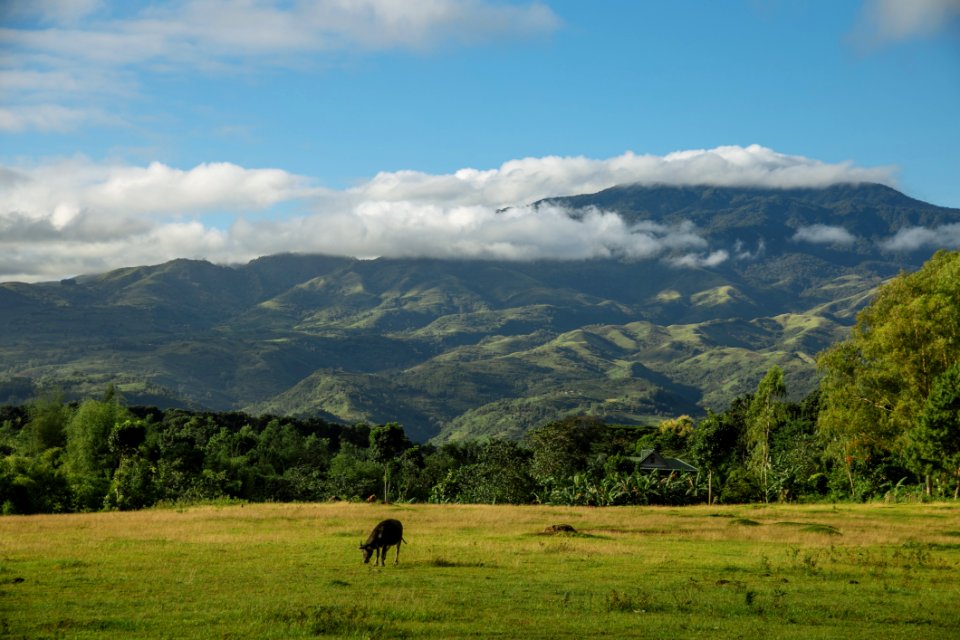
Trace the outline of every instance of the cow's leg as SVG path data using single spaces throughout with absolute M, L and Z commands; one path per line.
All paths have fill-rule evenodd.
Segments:
M 397 546 L 395 562 L 395 565 L 397 565 L 399 561 L 399 556 L 401 544 L 398 541 Z

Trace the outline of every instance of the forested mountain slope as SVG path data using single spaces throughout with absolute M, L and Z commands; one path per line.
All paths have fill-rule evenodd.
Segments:
M 0 402 L 24 400 L 39 389 L 60 387 L 69 397 L 100 393 L 108 383 L 115 383 L 130 403 L 312 415 L 346 421 L 401 422 L 413 439 L 517 435 L 540 422 L 573 413 L 592 413 L 612 422 L 644 422 L 664 416 L 723 408 L 734 396 L 752 390 L 771 364 L 783 367 L 791 394 L 800 395 L 814 387 L 814 355 L 845 335 L 876 285 L 898 272 L 917 268 L 940 243 L 956 243 L 960 211 L 925 204 L 881 185 L 845 185 L 821 189 L 774 190 L 702 187 L 617 187 L 597 194 L 547 200 L 534 206 L 560 207 L 573 217 L 613 211 L 632 225 L 630 232 L 654 251 L 583 261 L 501 261 L 414 259 L 361 260 L 331 256 L 277 255 L 230 267 L 186 259 L 43 284 L 0 283 Z

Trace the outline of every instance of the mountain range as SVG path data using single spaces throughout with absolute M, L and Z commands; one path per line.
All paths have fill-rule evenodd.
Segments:
M 694 186 L 621 186 L 593 194 L 547 199 L 530 206 L 558 210 L 573 218 L 617 213 L 627 224 L 634 249 L 587 260 L 368 259 L 294 254 L 267 256 L 242 265 L 216 265 L 200 260 L 180 260 L 43 283 L 0 283 L 0 402 L 19 403 L 44 390 L 60 389 L 68 399 L 98 395 L 113 383 L 128 403 L 313 416 L 347 422 L 400 422 L 413 439 L 441 441 L 493 436 L 517 437 L 541 422 L 583 412 L 620 424 L 654 423 L 664 417 L 724 409 L 735 396 L 751 391 L 771 365 L 783 367 L 791 396 L 799 397 L 816 387 L 815 355 L 844 336 L 879 284 L 900 271 L 918 268 L 940 243 L 957 245 L 960 211 L 917 201 L 885 185 L 861 184 L 812 189 L 771 189 Z

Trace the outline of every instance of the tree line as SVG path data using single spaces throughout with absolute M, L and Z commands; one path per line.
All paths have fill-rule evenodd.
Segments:
M 412 443 L 400 425 L 340 425 L 318 419 L 126 406 L 112 387 L 100 398 L 68 403 L 54 393 L 41 396 L 25 406 L 0 406 L 0 507 L 3 513 L 52 513 L 106 509 L 136 509 L 154 505 L 217 500 L 271 501 L 378 500 L 431 502 L 532 503 L 575 505 L 680 504 L 720 502 L 957 498 L 960 491 L 960 252 L 938 252 L 919 271 L 894 277 L 859 314 L 850 337 L 819 354 L 820 387 L 801 401 L 790 401 L 782 370 L 771 367 L 753 393 L 737 398 L 726 409 L 697 420 L 682 415 L 647 427 L 608 424 L 580 415 L 540 425 L 520 440 L 490 440 L 437 445 Z M 638 455 L 651 449 L 696 465 L 698 472 L 665 472 L 640 469 Z

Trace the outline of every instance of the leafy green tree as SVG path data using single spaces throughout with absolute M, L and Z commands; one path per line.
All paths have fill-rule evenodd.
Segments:
M 294 464 L 287 469 L 284 474 L 290 493 L 291 499 L 301 501 L 317 501 L 326 499 L 326 478 L 330 463 L 330 442 L 328 438 L 322 438 L 313 433 L 303 439 L 301 448 Z
M 133 454 L 146 441 L 147 428 L 146 424 L 141 420 L 128 418 L 115 425 L 109 435 L 108 444 L 109 449 L 115 454 L 121 457 Z
M 384 425 L 371 427 L 369 438 L 370 445 L 369 449 L 371 460 L 383 466 L 383 501 L 389 503 L 391 474 L 395 465 L 396 459 L 406 450 L 413 446 L 412 442 L 408 439 L 402 427 L 396 423 L 389 423 Z
M 700 421 L 690 435 L 688 449 L 694 463 L 701 469 L 707 471 L 707 493 L 708 503 L 714 503 L 713 486 L 714 475 L 720 471 L 736 454 L 741 433 L 735 420 L 730 419 L 729 415 L 709 412 L 706 418 Z
M 272 418 L 259 434 L 256 446 L 250 453 L 248 463 L 255 471 L 254 483 L 248 485 L 251 498 L 257 500 L 288 501 L 294 499 L 295 490 L 292 484 L 309 485 L 309 479 L 301 468 L 304 454 L 304 439 L 295 426 L 288 421 Z
M 803 496 L 820 497 L 826 492 L 826 481 L 823 473 L 822 454 L 816 435 L 816 423 L 819 406 L 819 392 L 815 390 L 800 403 L 788 403 L 784 404 L 785 414 L 782 423 L 772 435 L 770 446 L 771 458 L 770 489 L 781 501 L 796 500 Z
M 127 510 L 140 509 L 155 504 L 158 495 L 156 482 L 157 478 L 156 470 L 150 461 L 139 455 L 127 455 L 122 458 L 111 480 L 110 487 L 104 502 L 104 506 L 111 509 Z
M 748 466 L 757 477 L 763 492 L 765 502 L 769 501 L 771 461 L 771 436 L 784 418 L 783 398 L 786 394 L 783 373 L 779 367 L 773 366 L 761 381 L 747 411 L 746 431 L 745 433 L 748 450 Z
M 679 455 L 686 450 L 689 444 L 689 440 L 695 428 L 695 421 L 688 415 L 682 415 L 675 418 L 669 418 L 662 421 L 658 424 L 655 448 L 662 453 L 670 455 Z
M 907 454 L 915 470 L 929 479 L 930 475 L 936 472 L 949 472 L 957 484 L 954 491 L 955 499 L 960 493 L 960 359 L 936 379 L 915 427 L 910 430 L 908 435 Z M 930 480 L 926 482 L 928 495 L 930 492 Z
M 204 467 L 219 472 L 223 472 L 230 481 L 229 494 L 233 497 L 243 497 L 241 488 L 242 482 L 241 478 L 249 467 L 248 453 L 257 445 L 257 436 L 249 425 L 244 425 L 239 432 L 235 432 L 226 427 L 221 427 L 218 432 L 210 437 L 204 449 Z
M 0 512 L 7 514 L 59 513 L 70 511 L 72 507 L 72 493 L 60 463 L 62 449 L 50 448 L 35 456 L 26 456 L 12 455 L 0 458 Z
M 603 423 L 594 417 L 578 416 L 552 422 L 531 430 L 527 433 L 526 444 L 532 452 L 532 458 L 530 464 L 530 474 L 541 483 L 568 477 L 589 467 L 594 449 L 603 437 Z
M 431 500 L 435 493 L 435 488 L 443 482 L 450 474 L 463 465 L 476 463 L 478 450 L 474 441 L 463 443 L 446 443 L 436 449 L 428 445 L 421 446 L 423 465 L 418 484 L 416 498 L 424 500 Z M 440 502 L 444 500 L 433 500 Z
M 845 469 L 851 493 L 856 490 L 858 474 L 871 473 L 870 460 L 885 460 L 891 452 L 902 451 L 908 440 L 908 434 L 919 418 L 936 379 L 956 361 L 960 352 L 960 253 L 939 251 L 917 272 L 897 276 L 880 288 L 874 301 L 860 312 L 850 337 L 819 355 L 818 364 L 821 374 L 821 411 L 818 420 L 818 432 L 830 456 Z
M 151 453 L 151 458 L 156 464 L 158 499 L 172 501 L 214 499 L 228 494 L 229 480 L 226 473 L 205 467 L 207 446 L 209 442 L 221 429 L 216 415 L 205 413 L 193 413 L 181 410 L 169 410 L 164 416 L 157 428 L 149 433 L 145 445 Z
M 110 450 L 119 457 L 119 462 L 112 476 L 109 489 L 104 502 L 104 507 L 125 510 L 137 509 L 153 505 L 157 497 L 155 468 L 140 449 L 146 440 L 147 426 L 142 420 L 129 418 L 114 426 L 108 440 Z
M 115 426 L 127 417 L 127 413 L 114 395 L 109 392 L 103 400 L 86 400 L 77 408 L 66 428 L 66 465 L 79 510 L 91 510 L 101 508 L 108 491 L 113 474 L 119 463 L 120 454 L 110 447 L 110 438 Z
M 26 408 L 7 405 L 0 405 L 0 456 L 12 454 L 21 450 L 25 451 L 29 449 L 26 445 L 25 426 L 29 422 L 28 414 Z
M 710 413 L 697 427 L 690 440 L 689 452 L 694 461 L 700 466 L 708 469 L 708 479 L 712 485 L 708 492 L 713 494 L 713 501 L 724 503 L 741 503 L 759 499 L 760 493 L 755 477 L 747 468 L 748 453 L 746 443 L 747 418 L 754 396 L 747 394 L 735 398 L 726 410 L 720 413 Z
M 434 487 L 430 498 L 432 502 L 479 503 L 495 504 L 499 503 L 522 504 L 532 501 L 536 484 L 529 471 L 531 455 L 529 450 L 514 441 L 502 440 L 492 440 L 481 445 L 477 462 L 461 466 L 450 471 L 446 477 Z
M 71 417 L 72 412 L 69 406 L 65 404 L 61 393 L 57 392 L 42 395 L 28 406 L 28 422 L 25 429 L 25 433 L 28 440 L 28 450 L 33 454 L 38 454 L 50 448 L 63 447 L 66 443 L 66 427 Z
M 331 460 L 327 481 L 327 490 L 330 495 L 345 499 L 365 498 L 376 493 L 382 480 L 382 466 L 371 460 L 367 459 L 367 451 L 349 443 L 342 443 L 340 450 Z
M 402 452 L 394 461 L 394 479 L 395 493 L 398 500 L 424 500 L 428 498 L 432 484 L 430 476 L 426 472 L 426 465 L 424 447 L 414 446 Z

